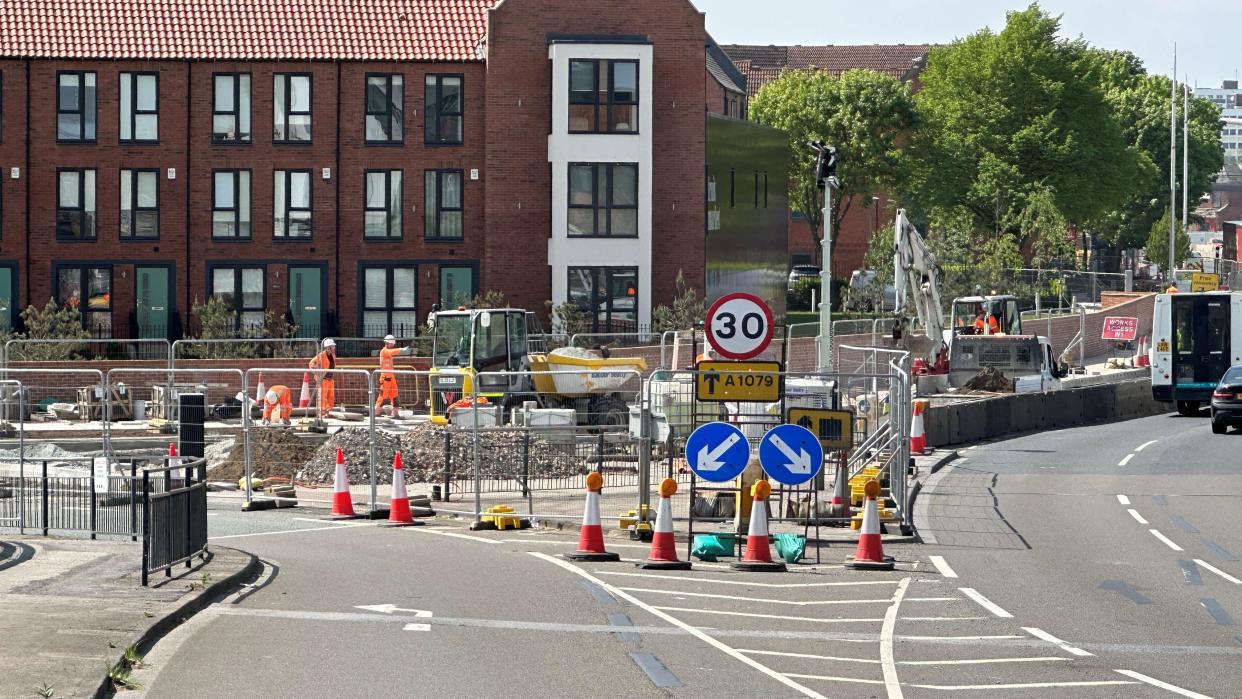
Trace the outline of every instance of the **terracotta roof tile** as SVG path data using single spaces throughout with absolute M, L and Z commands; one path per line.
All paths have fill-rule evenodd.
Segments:
M 88 57 L 150 59 L 345 59 L 443 61 L 479 61 L 475 48 L 486 34 L 486 13 L 498 0 L 0 0 L 0 56 L 42 58 Z
M 748 92 L 753 96 L 764 83 L 776 78 L 783 69 L 806 69 L 813 68 L 837 74 L 850 69 L 861 68 L 880 71 L 898 78 L 904 78 L 918 61 L 926 56 L 932 45 L 920 44 L 900 45 L 844 45 L 804 46 L 722 45 L 723 49 L 746 76 Z

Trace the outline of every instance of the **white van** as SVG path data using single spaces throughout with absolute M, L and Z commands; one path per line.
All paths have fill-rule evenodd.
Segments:
M 1210 403 L 1213 390 L 1227 370 L 1233 365 L 1242 364 L 1242 292 L 1207 292 L 1195 293 L 1158 294 L 1155 301 L 1152 333 L 1151 378 L 1153 397 L 1156 401 L 1175 402 L 1179 413 L 1183 415 L 1197 415 L 1203 405 Z

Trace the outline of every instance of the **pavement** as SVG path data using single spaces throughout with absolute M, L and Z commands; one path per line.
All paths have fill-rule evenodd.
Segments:
M 171 579 L 158 574 L 148 589 L 140 585 L 141 544 L 127 541 L 94 541 L 5 535 L 0 544 L 0 668 L 0 697 L 36 697 L 41 689 L 49 686 L 56 697 L 93 697 L 105 684 L 105 667 L 118 661 L 127 647 L 137 644 L 140 652 L 168 628 L 212 600 L 214 595 L 255 571 L 253 557 L 231 548 L 213 546 L 209 560 L 186 571 L 182 566 Z

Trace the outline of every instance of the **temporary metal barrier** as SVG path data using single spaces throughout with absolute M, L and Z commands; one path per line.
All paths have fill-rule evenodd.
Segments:
M 251 359 L 304 358 L 309 359 L 319 352 L 320 342 L 313 338 L 229 338 L 227 339 L 186 339 L 178 340 L 172 344 L 169 359 L 170 366 L 176 368 L 176 362 L 185 359 Z
M 378 351 L 386 346 L 386 341 L 381 337 L 334 337 L 337 356 L 341 358 L 362 358 L 375 356 Z M 409 336 L 395 337 L 397 347 L 413 349 L 413 356 L 430 357 L 434 336 L 430 335 Z
M 662 337 L 662 333 L 647 331 L 649 332 L 599 333 L 577 333 L 572 335 L 569 340 L 568 346 L 578 348 L 587 348 L 606 345 L 631 347 L 654 343 L 658 337 Z
M 5 367 L 12 363 L 84 360 L 122 360 L 167 362 L 170 355 L 171 345 L 167 339 L 160 338 L 74 339 L 53 339 L 19 338 L 5 342 L 3 358 Z
M 200 458 L 181 463 L 175 463 L 176 459 L 169 458 L 164 466 L 155 468 L 144 468 L 142 472 L 142 585 L 147 587 L 150 574 L 163 570 L 170 578 L 172 568 L 182 562 L 189 569 L 195 556 L 205 561 L 208 549 L 206 459 Z

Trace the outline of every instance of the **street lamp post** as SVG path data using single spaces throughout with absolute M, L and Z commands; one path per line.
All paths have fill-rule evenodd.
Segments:
M 832 190 L 840 185 L 835 176 L 836 164 L 836 149 L 819 140 L 807 143 L 809 147 L 816 151 L 815 175 L 817 187 L 824 191 L 824 204 L 822 212 L 824 231 L 821 241 L 821 297 L 819 311 L 819 333 L 817 339 L 817 372 L 830 373 L 834 370 L 832 321 L 831 316 L 832 292 L 831 282 L 832 222 Z

